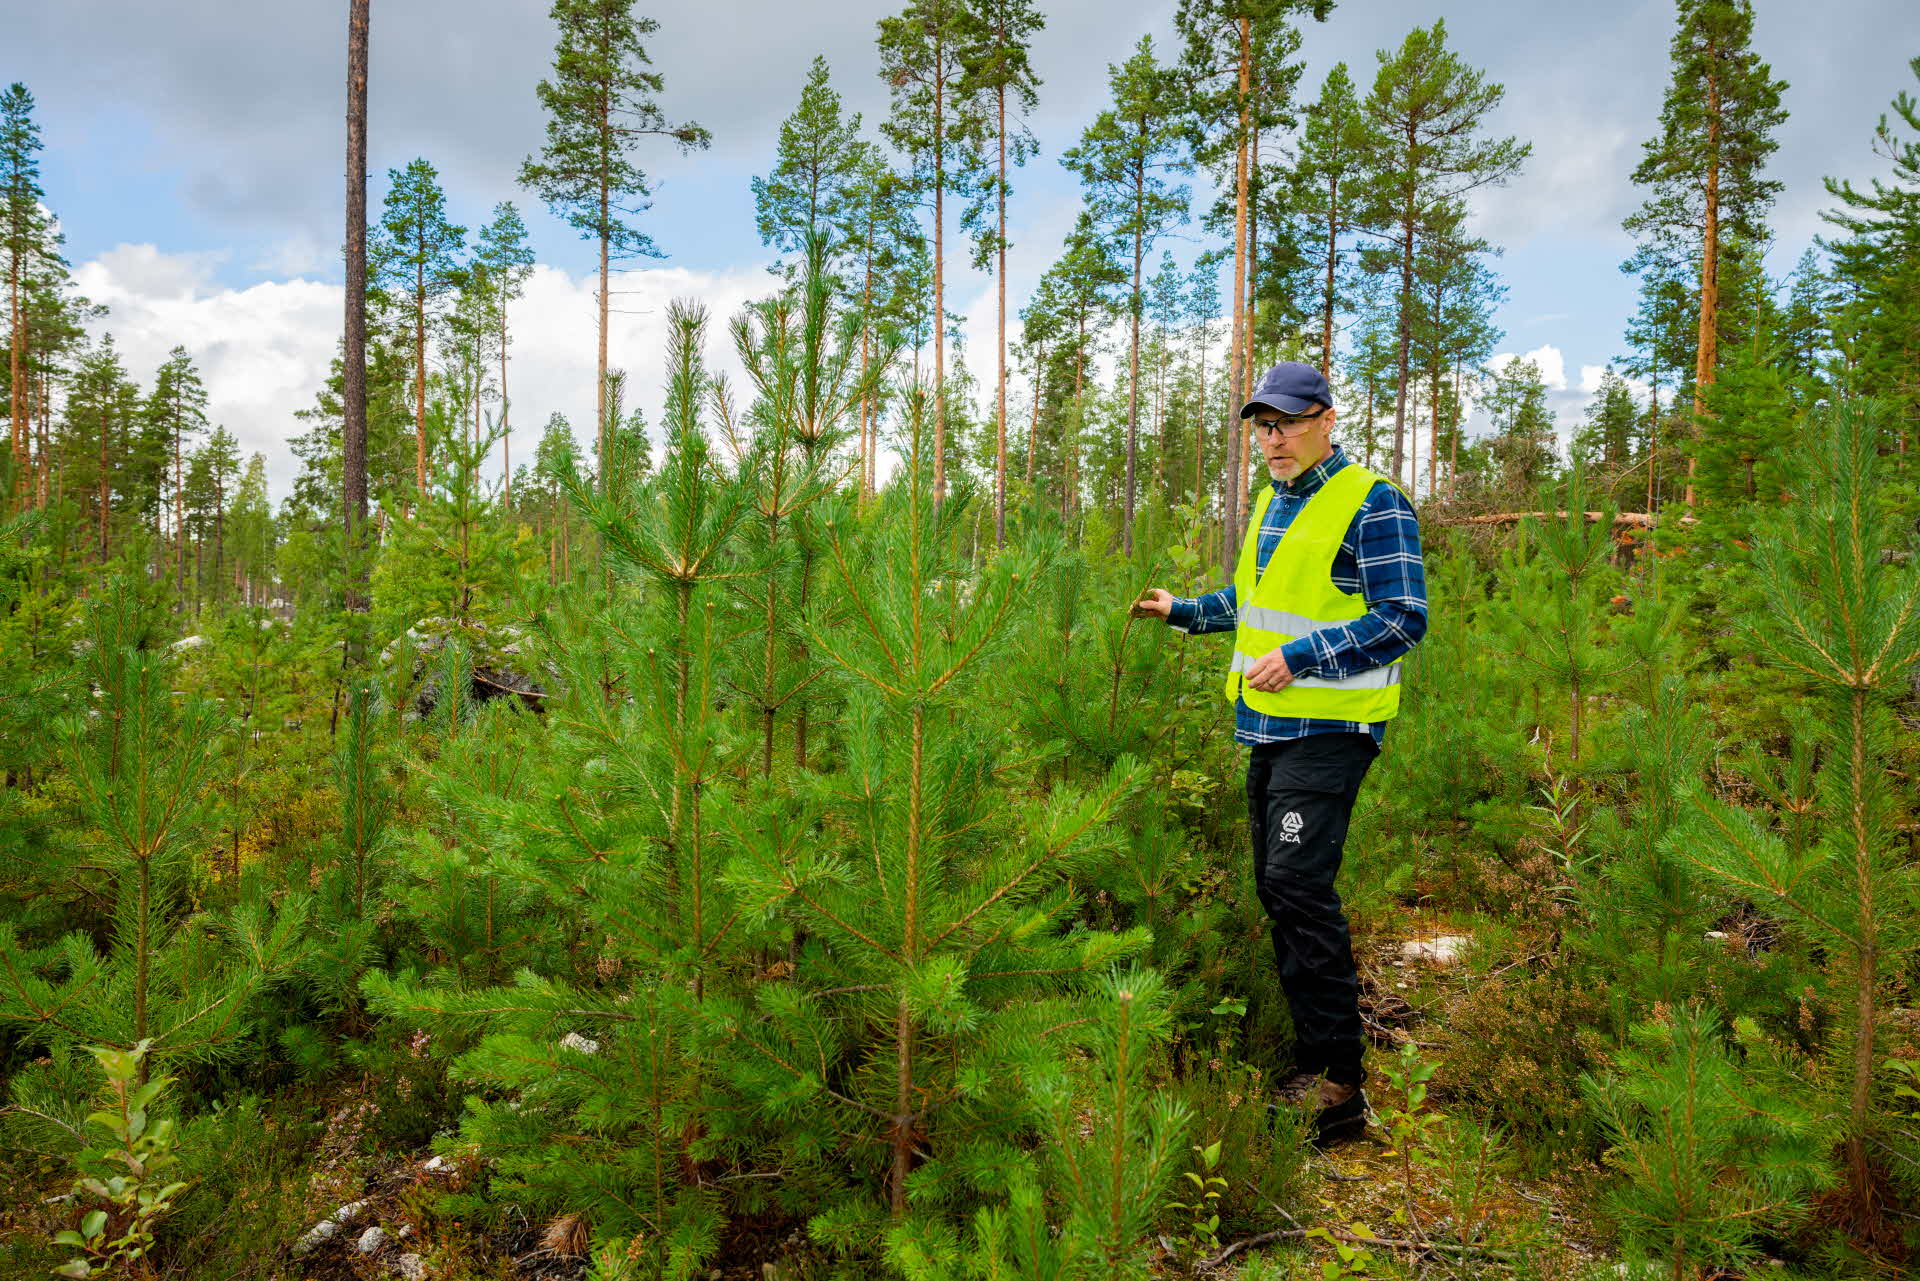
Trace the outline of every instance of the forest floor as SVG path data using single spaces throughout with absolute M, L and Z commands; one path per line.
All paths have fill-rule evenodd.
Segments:
M 1472 1109 L 1448 1093 L 1449 1055 L 1460 1034 L 1448 1026 L 1445 1013 L 1488 975 L 1465 954 L 1479 921 L 1396 907 L 1364 925 L 1356 950 L 1362 974 L 1362 1008 L 1373 1043 L 1367 1092 L 1373 1115 L 1365 1137 L 1306 1157 L 1282 1207 L 1245 1184 L 1228 1192 L 1235 1209 L 1209 1252 L 1164 1236 L 1155 1275 L 1166 1278 L 1321 1278 L 1323 1265 L 1336 1259 L 1334 1241 L 1302 1239 L 1310 1229 L 1327 1228 L 1374 1256 L 1364 1270 L 1341 1275 L 1553 1278 L 1586 1275 L 1613 1250 L 1594 1229 L 1593 1171 L 1577 1158 L 1543 1163 L 1497 1140 L 1462 1145 L 1446 1136 L 1488 1134 L 1465 1121 Z M 276 1187 L 263 1190 L 252 1263 L 219 1268 L 221 1281 L 386 1281 L 577 1281 L 586 1275 L 587 1226 L 565 1218 L 543 1223 L 512 1215 L 488 1228 L 446 1212 L 443 1197 L 480 1189 L 487 1175 L 480 1161 L 404 1151 L 367 1152 L 352 1136 L 369 1104 L 363 1086 L 349 1086 L 343 1095 L 307 1099 L 331 1113 L 302 1178 L 283 1165 Z M 784 1218 L 730 1221 L 706 1281 L 819 1281 L 833 1270 L 832 1261 L 808 1239 L 804 1220 Z M 29 1249 L 66 1225 L 57 1199 L 66 1184 L 56 1170 L 35 1171 L 35 1187 L 0 1217 L 0 1234 Z M 1424 1102 L 1414 1105 L 1392 1078 L 1398 1047 L 1410 1041 L 1435 1077 Z M 1423 1118 L 1423 1156 L 1409 1163 L 1392 1144 L 1394 1123 Z M 295 1241 L 341 1207 L 355 1207 L 347 1220 L 314 1248 L 296 1252 Z M 379 1229 L 374 1250 L 360 1251 L 368 1229 Z

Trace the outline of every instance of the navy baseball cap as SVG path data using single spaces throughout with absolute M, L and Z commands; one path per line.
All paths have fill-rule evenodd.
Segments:
M 1273 367 L 1263 376 L 1252 397 L 1241 410 L 1240 416 L 1243 420 L 1262 407 L 1272 408 L 1288 415 L 1298 415 L 1310 412 L 1315 404 L 1331 408 L 1333 403 L 1328 382 L 1320 371 L 1303 362 L 1284 361 Z

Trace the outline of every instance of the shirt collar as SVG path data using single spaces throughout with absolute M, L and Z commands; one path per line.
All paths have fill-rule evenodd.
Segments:
M 1292 497 L 1307 497 L 1312 495 L 1336 473 L 1347 465 L 1348 461 L 1339 445 L 1331 445 L 1327 455 L 1298 477 L 1282 486 L 1276 485 L 1276 491 L 1282 488 Z

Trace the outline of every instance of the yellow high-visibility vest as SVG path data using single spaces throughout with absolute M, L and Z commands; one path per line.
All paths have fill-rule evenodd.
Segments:
M 1341 679 L 1298 675 L 1278 693 L 1258 691 L 1245 684 L 1242 674 L 1260 657 L 1294 639 L 1322 628 L 1353 622 L 1368 612 L 1362 595 L 1343 592 L 1331 582 L 1332 565 L 1348 529 L 1375 484 L 1382 477 L 1351 462 L 1324 482 L 1293 520 L 1257 577 L 1259 530 L 1273 487 L 1263 485 L 1249 509 L 1253 514 L 1236 565 L 1234 579 L 1237 615 L 1234 649 L 1224 691 L 1229 701 L 1243 698 L 1251 709 L 1268 715 L 1371 723 L 1389 720 L 1397 714 L 1400 700 L 1401 661 Z

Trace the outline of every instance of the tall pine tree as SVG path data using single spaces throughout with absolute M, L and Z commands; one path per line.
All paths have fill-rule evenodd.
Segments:
M 894 145 L 912 157 L 914 176 L 933 201 L 931 330 L 934 345 L 933 400 L 933 483 L 936 502 L 944 499 L 946 485 L 947 393 L 946 383 L 945 202 L 950 193 L 976 199 L 984 161 L 980 149 L 986 127 L 978 97 L 963 93 L 973 33 L 972 15 L 963 0 L 913 0 L 900 14 L 880 20 L 878 40 L 882 75 L 891 88 L 893 111 L 883 130 Z
M 634 0 L 555 0 L 549 14 L 559 30 L 552 77 L 539 82 L 538 97 L 547 114 L 546 142 L 538 158 L 527 157 L 518 180 L 539 194 L 551 212 L 598 245 L 596 420 L 600 427 L 597 467 L 606 475 L 609 284 L 611 265 L 618 258 L 663 256 L 650 237 L 627 221 L 648 209 L 652 182 L 629 156 L 645 136 L 667 137 L 684 152 L 708 147 L 711 134 L 694 122 L 671 124 L 656 98 L 664 88 L 664 78 L 655 71 L 642 39 L 658 31 L 658 22 L 633 14 Z
M 406 310 L 412 328 L 414 352 L 414 409 L 416 436 L 416 494 L 423 499 L 427 489 L 427 343 L 429 331 L 445 302 L 459 284 L 458 264 L 464 249 L 466 228 L 448 222 L 436 168 L 419 157 L 400 170 L 389 170 L 390 186 L 372 251 L 372 265 L 375 284 Z
M 1381 147 L 1374 161 L 1377 184 L 1363 221 L 1366 228 L 1388 244 L 1398 282 L 1398 325 L 1394 429 L 1390 474 L 1400 478 L 1406 455 L 1413 331 L 1416 308 L 1416 243 L 1423 237 L 1447 230 L 1457 218 L 1457 204 L 1472 190 L 1505 182 L 1518 171 L 1532 148 L 1515 138 L 1493 139 L 1478 136 L 1479 126 L 1504 97 L 1504 89 L 1464 63 L 1447 45 L 1445 22 L 1438 19 L 1431 27 L 1412 30 L 1396 51 L 1378 51 L 1379 68 L 1365 106 Z
M 1707 412 L 1706 389 L 1714 383 L 1718 360 L 1721 253 L 1729 236 L 1759 242 L 1766 238 L 1765 214 L 1781 186 L 1760 176 L 1767 159 L 1778 146 L 1772 132 L 1787 119 L 1780 100 L 1785 87 L 1751 48 L 1754 11 L 1750 0 L 1677 0 L 1677 25 L 1671 45 L 1672 76 L 1662 111 L 1660 134 L 1647 142 L 1632 181 L 1651 190 L 1646 202 L 1622 223 L 1627 232 L 1673 257 L 1691 256 L 1698 265 L 1697 325 L 1692 380 L 1694 416 L 1704 423 Z M 1690 479 L 1684 501 L 1695 501 Z
M 1108 67 L 1113 102 L 1084 132 L 1080 144 L 1063 155 L 1063 163 L 1081 178 L 1091 217 L 1104 244 L 1127 264 L 1130 283 L 1128 295 L 1129 340 L 1127 432 L 1122 539 L 1123 553 L 1131 557 L 1137 477 L 1141 320 L 1144 307 L 1143 256 L 1163 234 L 1186 220 L 1187 188 L 1167 186 L 1166 174 L 1190 168 L 1176 111 L 1175 77 L 1155 58 L 1150 37 L 1142 37 L 1126 64 Z

